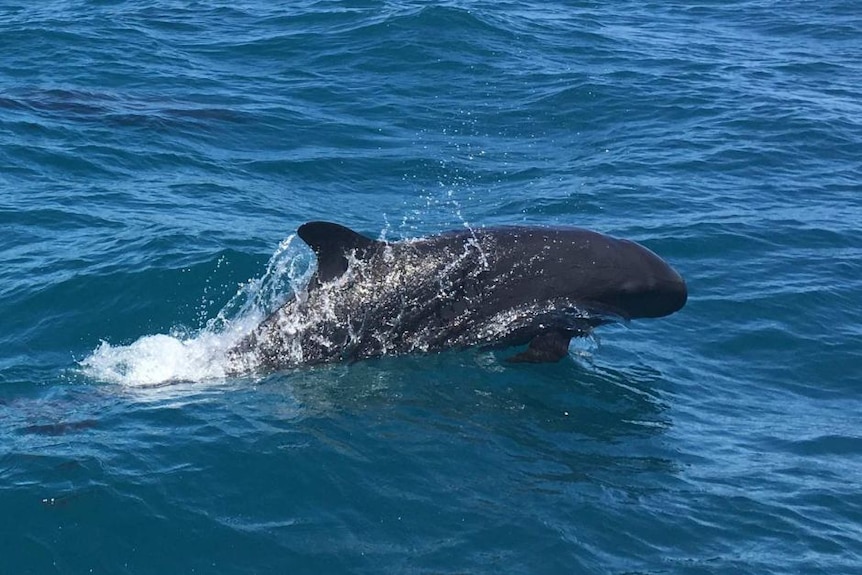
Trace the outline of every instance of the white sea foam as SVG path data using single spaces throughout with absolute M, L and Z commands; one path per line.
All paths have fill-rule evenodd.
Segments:
M 252 331 L 266 315 L 282 303 L 286 294 L 302 294 L 314 268 L 308 251 L 294 245 L 295 236 L 291 235 L 281 243 L 271 258 L 262 277 L 253 279 L 241 285 L 233 298 L 197 332 L 146 335 L 128 345 L 115 345 L 104 341 L 87 357 L 78 364 L 86 375 L 96 380 L 128 386 L 154 386 L 183 381 L 218 381 L 243 370 L 237 359 L 228 353 L 241 339 Z
M 228 371 L 227 351 L 232 342 L 222 334 L 202 333 L 186 340 L 172 335 L 161 334 L 144 336 L 128 346 L 114 346 L 104 341 L 80 364 L 86 374 L 98 380 L 125 385 L 151 386 L 174 381 L 189 381 L 223 379 Z

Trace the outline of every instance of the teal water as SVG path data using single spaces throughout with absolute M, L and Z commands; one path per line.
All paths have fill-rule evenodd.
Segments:
M 99 1 L 0 2 L 0 529 L 0 573 L 639 573 L 862 573 L 862 97 L 862 8 L 857 2 L 549 3 L 306 1 L 279 8 L 263 2 Z M 474 351 L 391 358 L 238 379 L 225 376 L 218 356 L 232 333 L 286 296 L 311 257 L 290 235 L 303 221 L 334 220 L 372 235 L 399 239 L 464 227 L 507 224 L 576 225 L 639 241 L 667 259 L 689 281 L 690 303 L 675 316 L 601 328 L 594 340 L 574 342 L 568 359 L 554 365 L 508 366 L 503 352 Z

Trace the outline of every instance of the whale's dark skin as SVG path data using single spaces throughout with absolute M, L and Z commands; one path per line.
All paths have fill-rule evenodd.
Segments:
M 688 297 L 685 283 L 678 273 L 653 252 L 636 243 L 577 228 L 506 227 L 455 231 L 421 239 L 392 242 L 375 241 L 338 224 L 310 221 L 299 228 L 298 235 L 317 254 L 318 266 L 306 292 L 288 301 L 231 350 L 232 357 L 254 369 L 277 370 L 302 365 L 479 346 L 503 347 L 529 344 L 528 348 L 508 360 L 516 362 L 551 362 L 566 357 L 570 338 L 588 334 L 596 326 L 619 319 L 655 318 L 668 315 L 683 307 Z

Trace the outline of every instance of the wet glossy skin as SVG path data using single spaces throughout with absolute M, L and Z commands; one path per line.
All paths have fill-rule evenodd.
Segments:
M 234 353 L 252 355 L 254 364 L 271 370 L 298 365 L 475 346 L 524 344 L 543 334 L 554 333 L 557 342 L 586 333 L 613 317 L 630 319 L 665 316 L 683 307 L 687 297 L 686 285 L 678 273 L 654 253 L 635 243 L 576 228 L 540 228 L 518 227 L 455 231 L 424 239 L 387 243 L 372 240 L 335 224 L 313 223 L 300 227 L 299 234 L 318 255 L 319 269 L 304 298 L 292 299 L 263 323 L 237 347 Z

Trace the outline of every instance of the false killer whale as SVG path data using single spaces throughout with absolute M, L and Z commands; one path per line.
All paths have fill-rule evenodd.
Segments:
M 566 357 L 570 338 L 589 334 L 593 328 L 611 321 L 666 316 L 682 308 L 687 300 L 687 286 L 679 274 L 657 255 L 637 243 L 578 228 L 508 227 L 458 230 L 424 238 L 394 242 L 375 240 L 335 223 L 310 222 L 299 227 L 297 234 L 317 255 L 317 268 L 307 287 L 261 323 L 229 352 L 233 360 L 246 368 L 276 370 L 301 365 L 472 347 L 502 347 L 529 344 L 528 348 L 508 359 L 514 362 L 551 362 Z

